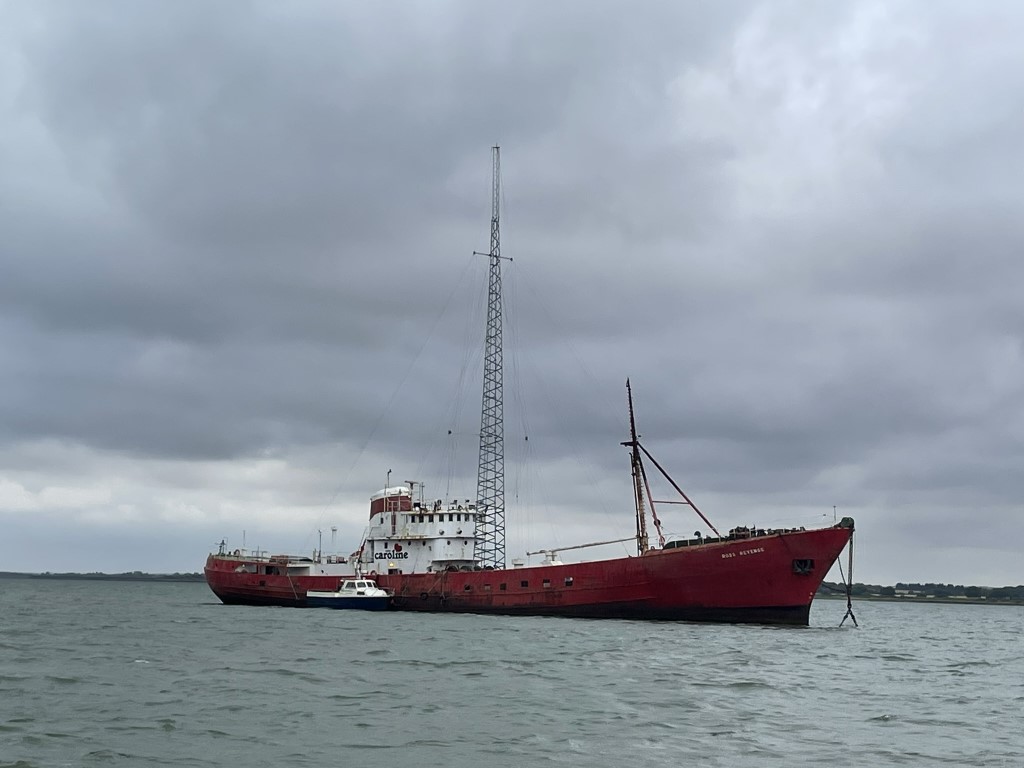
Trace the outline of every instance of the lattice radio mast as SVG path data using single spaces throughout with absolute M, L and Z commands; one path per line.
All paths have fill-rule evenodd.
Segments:
M 485 348 L 477 494 L 478 513 L 481 517 L 478 533 L 479 542 L 477 558 L 485 567 L 505 568 L 505 532 L 503 426 L 503 362 L 502 329 L 501 260 L 499 236 L 500 168 L 500 148 L 495 145 L 492 149 L 493 165 L 492 210 L 489 254 L 489 269 L 488 305 Z

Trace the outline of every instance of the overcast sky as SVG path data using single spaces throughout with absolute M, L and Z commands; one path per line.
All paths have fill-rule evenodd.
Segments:
M 1024 8 L 1018 3 L 629 3 L 47 2 L 0 3 L 0 571 L 198 571 L 215 542 L 305 553 L 318 543 L 348 553 L 358 546 L 370 497 L 386 481 L 423 480 L 428 498 L 474 496 L 486 282 L 490 204 L 490 145 L 502 145 L 505 302 L 508 553 L 628 536 L 633 529 L 624 380 L 631 377 L 643 441 L 718 528 L 832 524 L 834 509 L 857 520 L 856 581 L 1022 584 L 1024 540 L 1024 304 Z M 661 507 L 667 533 L 690 535 L 702 525 L 684 506 Z M 624 554 L 625 544 L 575 556 Z

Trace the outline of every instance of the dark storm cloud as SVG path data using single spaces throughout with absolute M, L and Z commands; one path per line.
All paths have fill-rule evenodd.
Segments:
M 128 2 L 93 11 L 44 5 L 23 39 L 24 78 L 15 103 L 45 127 L 65 183 L 91 202 L 91 214 L 58 221 L 44 198 L 16 222 L 4 295 L 6 311 L 28 317 L 36 327 L 74 331 L 68 338 L 32 340 L 39 366 L 54 366 L 46 414 L 33 420 L 31 402 L 18 402 L 14 431 L 52 435 L 64 426 L 68 437 L 106 447 L 185 455 L 231 454 L 259 441 L 259 419 L 240 429 L 237 417 L 251 407 L 288 431 L 304 408 L 274 403 L 303 398 L 317 427 L 294 439 L 307 440 L 331 416 L 359 433 L 359 416 L 376 409 L 363 391 L 392 351 L 430 320 L 462 262 L 450 253 L 486 246 L 487 142 L 492 136 L 534 147 L 545 168 L 574 166 L 541 148 L 551 129 L 614 140 L 626 129 L 640 145 L 650 137 L 650 110 L 630 109 L 653 101 L 676 55 L 700 56 L 714 40 L 673 10 L 652 28 L 649 19 L 620 14 L 580 28 L 572 9 L 489 14 L 425 7 L 389 16 L 328 5 L 285 13 L 271 4 L 236 8 L 177 5 L 173 10 Z M 595 180 L 565 172 L 549 206 L 573 230 L 581 216 L 601 216 L 574 192 Z M 319 341 L 334 363 L 295 362 L 275 341 Z M 653 34 L 676 43 L 673 56 L 634 57 L 636 38 Z M 615 188 L 624 178 L 602 163 L 600 187 Z M 362 403 L 353 414 L 332 413 L 339 402 Z M 594 156 L 576 148 L 576 165 Z M 311 363 L 326 373 L 318 383 Z
M 1024 15 L 1007 2 L 978 15 L 953 4 L 663 4 L 630 9 L 616 4 L 421 5 L 124 3 L 83 6 L 37 3 L 3 7 L 0 112 L 8 139 L 0 150 L 2 429 L 6 509 L 77 508 L 109 524 L 182 514 L 206 535 L 215 523 L 315 501 L 340 476 L 363 498 L 389 468 L 443 486 L 473 483 L 475 458 L 485 263 L 470 254 L 488 245 L 491 143 L 504 145 L 503 247 L 516 260 L 506 266 L 506 405 L 510 483 L 535 508 L 555 509 L 573 526 L 620 526 L 621 505 L 629 500 L 623 382 L 632 376 L 643 439 L 697 496 L 745 524 L 751 512 L 816 516 L 836 503 L 857 512 L 876 552 L 887 551 L 881 532 L 933 522 L 935 547 L 949 546 L 940 529 L 973 519 L 997 562 L 1020 537 L 1010 522 L 1021 495 L 1022 393 L 1022 150 L 1016 120 L 1024 88 L 1019 40 Z M 539 470 L 546 487 L 530 486 L 524 466 Z

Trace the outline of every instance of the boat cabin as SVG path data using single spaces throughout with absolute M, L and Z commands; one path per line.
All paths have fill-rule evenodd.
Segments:
M 360 595 L 365 594 L 370 590 L 376 590 L 377 586 L 374 581 L 366 580 L 347 580 L 342 583 L 338 591 L 340 592 L 356 594 Z

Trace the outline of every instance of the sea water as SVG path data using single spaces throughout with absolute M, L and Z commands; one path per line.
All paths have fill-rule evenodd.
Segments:
M 779 766 L 1024 766 L 1024 640 L 1024 608 L 977 605 L 854 603 L 859 628 L 840 624 L 846 603 L 830 599 L 815 602 L 810 629 L 601 620 L 413 614 L 223 606 L 203 584 L 0 580 L 0 766 L 205 766 L 209 765 L 354 766 Z

